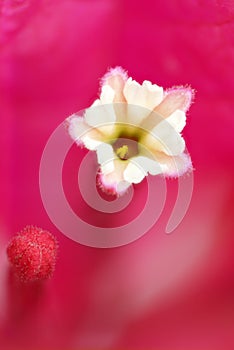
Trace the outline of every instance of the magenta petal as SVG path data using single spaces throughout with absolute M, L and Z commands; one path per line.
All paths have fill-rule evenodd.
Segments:
M 0 64 L 1 146 L 0 176 L 1 198 L 1 250 L 9 236 L 30 222 L 47 228 L 57 235 L 61 247 L 55 275 L 48 285 L 42 299 L 37 300 L 37 308 L 30 314 L 23 310 L 21 317 L 11 319 L 4 312 L 3 277 L 0 288 L 0 342 L 2 349 L 110 349 L 181 349 L 232 350 L 234 341 L 233 283 L 234 269 L 233 210 L 233 159 L 234 155 L 233 118 L 234 102 L 233 55 L 234 9 L 232 0 L 212 0 L 206 1 L 190 0 L 155 1 L 59 0 L 29 1 L 4 0 L 1 4 L 23 9 L 8 17 L 1 13 L 2 39 L 5 45 L 1 50 Z M 189 211 L 183 221 L 171 236 L 165 236 L 164 231 L 177 190 L 177 181 L 168 180 L 167 204 L 162 216 L 148 234 L 128 246 L 108 250 L 85 247 L 64 237 L 51 222 L 43 207 L 38 187 L 38 171 L 41 155 L 48 139 L 59 123 L 79 109 L 88 107 L 96 95 L 98 80 L 109 66 L 123 65 L 139 82 L 148 79 L 164 86 L 190 83 L 198 91 L 196 104 L 192 107 L 185 131 L 189 151 L 193 159 L 195 170 L 195 183 L 193 196 Z M 92 210 L 85 205 L 77 189 L 77 171 L 86 151 L 77 152 L 77 147 L 73 147 L 68 167 L 64 169 L 64 178 L 74 209 L 88 223 L 109 227 L 126 224 L 138 216 L 147 200 L 147 189 L 144 183 L 136 190 L 133 203 L 122 212 L 112 216 Z M 15 301 L 19 304 L 20 292 L 14 292 Z M 25 303 L 32 302 L 29 290 Z M 4 323 L 3 313 L 10 322 Z

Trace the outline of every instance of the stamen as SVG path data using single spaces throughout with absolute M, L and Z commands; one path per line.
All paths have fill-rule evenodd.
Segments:
M 116 139 L 112 146 L 117 156 L 122 160 L 127 160 L 137 155 L 139 150 L 138 149 L 138 140 L 120 136 Z
M 123 160 L 127 160 L 128 159 L 127 155 L 128 157 L 128 147 L 127 145 L 123 145 L 123 146 L 118 148 L 116 151 L 117 156 L 121 159 Z

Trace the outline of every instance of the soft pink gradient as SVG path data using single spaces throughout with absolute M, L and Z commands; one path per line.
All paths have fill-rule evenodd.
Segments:
M 15 1 L 1 2 L 0 106 L 1 110 L 1 191 L 0 284 L 0 342 L 3 349 L 86 349 L 167 349 L 232 350 L 234 342 L 234 242 L 232 225 L 233 199 L 233 167 L 234 145 L 233 131 L 234 89 L 233 71 L 234 65 L 234 6 L 232 0 L 189 1 L 185 0 L 136 2 L 131 0 L 109 1 L 105 0 Z M 38 182 L 38 172 L 41 155 L 46 142 L 53 130 L 69 115 L 90 105 L 96 97 L 100 79 L 108 67 L 123 66 L 138 82 L 147 79 L 166 88 L 178 84 L 189 84 L 197 90 L 195 102 L 191 109 L 184 135 L 195 167 L 195 184 L 193 200 L 184 221 L 172 235 L 165 235 L 164 231 L 175 198 L 176 182 L 169 180 L 168 200 L 163 216 L 150 232 L 138 241 L 125 247 L 109 250 L 88 248 L 71 241 L 58 232 L 48 218 L 41 201 Z M 14 285 L 7 280 L 7 264 L 4 253 L 7 240 L 27 224 L 39 225 L 57 235 L 60 245 L 60 253 L 55 275 L 38 298 L 38 291 Z M 114 217 L 110 223 L 105 216 L 89 209 L 83 203 L 78 207 L 79 193 L 75 193 L 77 165 L 86 152 L 74 147 L 66 162 L 64 179 L 68 198 L 76 211 L 98 226 L 116 225 L 135 216 L 141 207 L 145 192 L 145 182 L 135 188 L 137 201 L 128 211 Z

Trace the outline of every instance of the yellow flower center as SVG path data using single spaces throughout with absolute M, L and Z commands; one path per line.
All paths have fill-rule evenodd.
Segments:
M 138 144 L 138 140 L 136 140 L 124 137 L 119 137 L 112 143 L 113 149 L 115 153 L 119 159 L 125 161 L 133 157 L 137 156 L 138 152 L 139 154 Z
M 123 145 L 123 146 L 118 148 L 116 151 L 117 156 L 121 159 L 124 160 L 126 160 L 128 155 L 128 147 L 127 145 Z

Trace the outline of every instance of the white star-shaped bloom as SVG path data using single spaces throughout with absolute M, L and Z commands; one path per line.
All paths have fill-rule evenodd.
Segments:
M 141 84 L 129 77 L 120 66 L 109 71 L 102 79 L 100 96 L 85 112 L 82 116 L 75 114 L 68 118 L 68 131 L 73 140 L 79 145 L 97 153 L 97 160 L 100 166 L 99 183 L 105 192 L 119 195 L 124 193 L 132 184 L 140 183 L 148 174 L 155 175 L 161 174 L 171 177 L 177 177 L 192 169 L 190 156 L 185 151 L 185 142 L 181 134 L 186 122 L 186 113 L 192 101 L 194 91 L 189 87 L 178 86 L 165 91 L 163 88 L 146 80 Z

